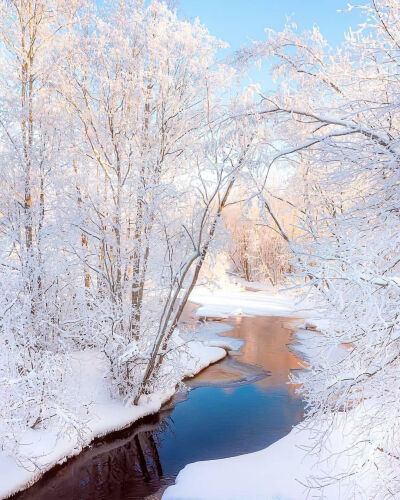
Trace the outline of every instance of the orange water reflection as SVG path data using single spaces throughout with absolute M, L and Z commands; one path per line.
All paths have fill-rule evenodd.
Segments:
M 288 344 L 292 343 L 294 330 L 298 324 L 298 319 L 283 317 L 269 317 L 260 316 L 256 317 L 238 317 L 223 321 L 231 325 L 234 329 L 222 335 L 243 339 L 245 343 L 238 354 L 232 354 L 231 356 L 242 363 L 258 367 L 263 370 L 270 372 L 270 376 L 265 377 L 255 383 L 261 388 L 275 387 L 287 384 L 291 370 L 295 370 L 301 367 L 299 358 L 288 348 Z M 244 374 L 239 363 L 233 364 L 227 361 L 210 366 L 194 378 L 193 383 L 224 382 L 239 380 Z M 287 389 L 292 393 L 296 390 L 296 386 L 290 384 Z

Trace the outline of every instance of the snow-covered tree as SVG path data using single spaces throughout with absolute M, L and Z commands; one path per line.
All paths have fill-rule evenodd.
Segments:
M 0 301 L 0 372 L 1 384 L 0 395 L 2 418 L 2 444 L 14 440 L 25 426 L 35 427 L 52 416 L 66 423 L 66 407 L 72 402 L 67 393 L 61 394 L 59 386 L 69 369 L 67 360 L 64 355 L 66 339 L 63 322 L 73 307 L 72 300 L 66 301 L 72 291 L 68 286 L 70 272 L 59 237 L 62 228 L 59 224 L 59 203 L 62 193 L 58 181 L 62 169 L 63 133 L 59 107 L 50 84 L 55 65 L 59 34 L 74 21 L 77 2 L 30 0 L 0 2 L 0 75 L 2 92 L 0 98 L 0 190 L 0 278 L 1 282 Z
M 90 306 L 88 314 L 95 310 L 102 326 L 95 328 L 99 333 L 91 341 L 102 348 L 110 361 L 113 380 L 121 393 L 129 399 L 138 389 L 138 378 L 149 352 L 152 366 L 162 338 L 163 345 L 171 336 L 181 315 L 181 306 L 172 314 L 192 268 L 196 267 L 209 236 L 208 224 L 218 196 L 223 196 L 231 178 L 227 168 L 238 154 L 234 145 L 221 161 L 221 137 L 227 137 L 233 127 L 237 138 L 241 129 L 240 122 L 229 123 L 226 119 L 230 110 L 229 86 L 234 84 L 235 72 L 227 66 L 215 62 L 216 51 L 221 45 L 198 23 L 183 22 L 164 3 L 152 2 L 148 7 L 137 1 L 115 2 L 105 17 L 100 8 L 89 16 L 83 12 L 80 24 L 70 31 L 67 53 L 59 66 L 57 89 L 71 117 L 73 150 L 71 155 L 77 182 L 70 186 L 70 200 L 75 208 L 71 224 L 82 237 L 82 245 L 74 245 L 71 250 L 81 262 L 85 278 L 80 281 Z
M 400 12 L 397 0 L 373 1 L 364 7 L 365 23 L 358 31 L 349 33 L 343 46 L 335 50 L 330 48 L 317 29 L 299 35 L 294 26 L 288 25 L 282 33 L 269 32 L 267 41 L 258 43 L 241 54 L 241 59 L 271 57 L 276 79 L 280 82 L 280 91 L 272 95 L 261 95 L 260 113 L 274 125 L 277 152 L 270 157 L 269 166 L 281 158 L 300 166 L 307 181 L 301 226 L 303 236 L 291 242 L 300 274 L 309 283 L 314 295 L 324 308 L 328 321 L 321 326 L 318 351 L 301 377 L 303 395 L 308 403 L 307 420 L 310 426 L 321 431 L 316 434 L 316 446 L 329 447 L 329 437 L 336 428 L 345 429 L 346 437 L 333 448 L 341 458 L 335 474 L 321 478 L 310 477 L 309 487 L 319 490 L 334 480 L 347 483 L 352 494 L 367 498 L 397 497 L 400 493 L 399 473 L 400 453 L 399 428 L 400 418 L 400 389 L 398 373 L 400 366 L 399 315 L 400 283 L 399 277 L 399 200 L 399 114 Z M 362 490 L 362 485 L 368 485 L 368 491 Z
M 0 383 L 1 447 L 16 444 L 24 429 L 51 427 L 72 432 L 84 441 L 86 407 L 76 394 L 80 391 L 72 370 L 81 354 L 99 353 L 110 395 L 131 404 L 139 403 L 143 394 L 170 390 L 182 377 L 186 342 L 176 334 L 180 317 L 214 241 L 221 216 L 232 196 L 234 187 L 253 156 L 258 117 L 243 117 L 244 101 L 237 97 L 237 71 L 215 59 L 220 43 L 198 22 L 183 21 L 163 2 L 145 3 L 141 1 L 99 2 L 48 0 L 3 1 L 1 5 L 0 57 L 2 94 L 0 98 L 0 230 Z

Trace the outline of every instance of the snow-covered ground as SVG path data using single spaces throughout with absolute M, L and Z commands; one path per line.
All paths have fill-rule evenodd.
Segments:
M 126 427 L 144 416 L 157 412 L 165 402 L 173 396 L 174 388 L 162 392 L 142 397 L 138 406 L 125 406 L 123 401 L 111 398 L 104 381 L 105 359 L 99 351 L 88 350 L 74 354 L 74 371 L 79 383 L 80 389 L 79 395 L 82 408 L 87 407 L 87 412 L 85 416 L 84 443 L 88 444 L 95 438 Z M 84 445 L 73 436 L 67 435 L 59 428 L 41 430 L 28 430 L 18 439 L 19 445 L 12 457 L 0 451 L 0 498 L 6 498 L 12 494 L 25 488 L 37 481 L 45 472 L 54 466 L 79 453 Z M 185 366 L 182 378 L 193 376 L 210 364 L 222 359 L 226 354 L 226 349 L 237 349 L 240 345 L 240 341 L 215 335 L 230 328 L 225 325 L 203 325 L 194 336 L 198 338 L 187 343 L 184 350 Z
M 297 316 L 302 317 L 310 315 L 310 308 L 309 304 L 303 302 L 299 302 L 297 295 L 284 292 L 278 292 L 272 289 L 268 289 L 264 286 L 262 290 L 258 290 L 260 284 L 254 283 L 249 286 L 256 291 L 245 291 L 239 286 L 232 286 L 227 288 L 212 290 L 203 286 L 195 288 L 190 297 L 192 301 L 201 305 L 196 312 L 198 316 L 210 318 L 223 318 L 242 315 L 288 316 Z
M 357 419 L 343 416 L 342 421 L 338 422 L 336 427 L 324 449 L 311 454 L 310 449 L 315 443 L 312 430 L 299 424 L 288 435 L 259 452 L 218 460 L 199 462 L 187 465 L 179 474 L 174 485 L 168 488 L 163 495 L 163 500 L 304 500 L 312 498 L 322 498 L 326 500 L 365 500 L 371 497 L 367 494 L 368 477 L 365 477 L 364 491 L 355 493 L 348 484 L 329 483 L 326 478 L 339 477 L 341 471 L 346 471 L 347 461 L 352 461 L 354 457 L 351 452 L 341 454 L 339 458 L 336 452 L 345 450 L 349 447 L 351 433 L 355 431 Z M 321 484 L 321 489 L 310 490 L 307 486 L 310 476 Z M 353 450 L 354 455 L 362 453 L 362 449 Z

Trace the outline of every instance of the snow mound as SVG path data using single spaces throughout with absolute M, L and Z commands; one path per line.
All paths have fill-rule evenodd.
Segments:
M 289 316 L 304 315 L 304 305 L 298 304 L 295 296 L 276 292 L 265 292 L 261 291 L 255 292 L 242 291 L 238 289 L 229 291 L 219 290 L 212 291 L 204 287 L 198 287 L 192 293 L 190 297 L 191 301 L 202 305 L 196 312 L 197 316 L 212 318 L 223 318 L 247 315 Z

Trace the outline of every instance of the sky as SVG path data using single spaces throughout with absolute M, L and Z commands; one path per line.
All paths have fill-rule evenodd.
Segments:
M 265 40 L 265 34 L 264 29 L 268 27 L 278 31 L 282 29 L 288 16 L 297 24 L 299 30 L 310 29 L 315 25 L 319 26 L 323 35 L 331 45 L 339 46 L 344 39 L 344 33 L 352 26 L 355 30 L 362 19 L 357 8 L 349 12 L 337 12 L 346 9 L 349 0 L 177 0 L 176 5 L 180 17 L 193 18 L 198 17 L 202 23 L 207 26 L 211 34 L 230 44 L 230 50 L 235 50 L 245 44 L 249 44 L 253 40 Z M 261 82 L 264 86 L 273 87 L 273 83 L 268 74 L 268 70 L 264 67 L 261 71 L 253 69 L 250 73 L 252 80 Z

